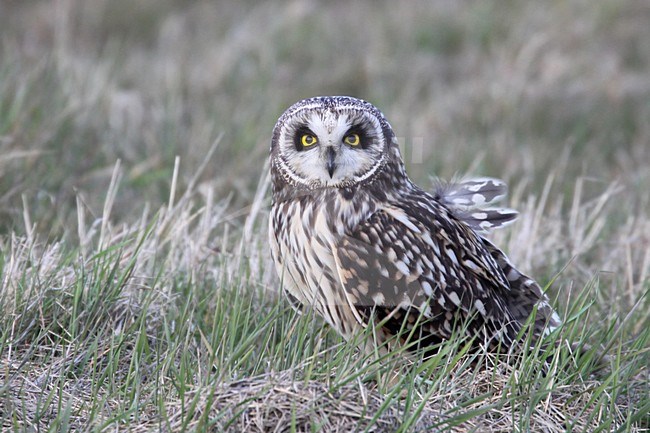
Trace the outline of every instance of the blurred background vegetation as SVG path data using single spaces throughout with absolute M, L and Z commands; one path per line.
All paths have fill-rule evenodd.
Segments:
M 570 206 L 577 178 L 583 180 L 580 201 L 595 197 L 615 181 L 619 184 L 609 221 L 619 223 L 650 208 L 650 4 L 644 0 L 517 2 L 512 0 L 375 2 L 255 1 L 124 0 L 1 1 L 0 7 L 0 233 L 25 232 L 24 209 L 28 210 L 37 231 L 53 238 L 75 237 L 77 194 L 92 215 L 100 216 L 114 164 L 120 158 L 124 172 L 112 215 L 116 221 L 134 221 L 148 202 L 154 209 L 168 199 L 175 156 L 180 156 L 180 188 L 187 184 L 218 135 L 224 135 L 201 180 L 199 191 L 228 201 L 234 209 L 245 208 L 252 200 L 267 157 L 269 139 L 274 122 L 287 106 L 304 97 L 326 94 L 348 94 L 371 101 L 384 111 L 405 147 L 408 169 L 417 182 L 427 184 L 429 176 L 449 177 L 466 173 L 504 178 L 513 187 L 515 204 L 531 194 L 538 197 L 552 175 L 551 195 Z M 422 144 L 421 156 L 411 145 Z

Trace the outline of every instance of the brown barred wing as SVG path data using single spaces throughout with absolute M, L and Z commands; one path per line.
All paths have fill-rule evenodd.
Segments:
M 506 278 L 475 232 L 455 218 L 442 207 L 435 209 L 427 205 L 406 208 L 396 204 L 377 211 L 351 234 L 342 238 L 335 250 L 338 273 L 351 305 L 366 319 L 370 311 L 377 311 L 380 317 L 405 317 L 409 323 L 416 323 L 432 341 L 450 338 L 460 320 L 468 320 L 466 330 L 469 337 L 476 337 L 479 343 L 484 343 L 490 348 L 510 346 L 520 327 L 508 311 L 503 296 L 509 289 Z
M 507 185 L 502 180 L 491 178 L 472 178 L 463 180 L 447 182 L 440 179 L 434 180 L 434 189 L 431 194 L 435 200 L 442 204 L 457 218 L 479 233 L 486 233 L 493 229 L 503 227 L 513 222 L 518 217 L 518 212 L 512 209 L 495 207 L 487 207 L 504 199 L 507 192 Z
M 510 288 L 509 296 L 506 297 L 507 306 L 513 317 L 522 323 L 526 322 L 532 313 L 536 314 L 533 330 L 536 335 L 544 335 L 549 333 L 559 326 L 561 322 L 560 316 L 552 307 L 548 298 L 540 286 L 536 281 L 522 273 L 513 266 L 506 255 L 498 248 L 486 239 L 482 239 L 487 250 L 497 263 L 502 270 L 508 281 Z

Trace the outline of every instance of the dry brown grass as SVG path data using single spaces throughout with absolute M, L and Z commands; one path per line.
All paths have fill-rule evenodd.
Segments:
M 425 388 L 410 391 L 409 397 L 391 390 L 378 390 L 374 382 L 357 380 L 342 384 L 331 381 L 298 379 L 294 370 L 272 372 L 214 385 L 193 387 L 187 390 L 183 399 L 176 398 L 165 401 L 166 418 L 163 424 L 154 404 L 147 404 L 129 418 L 111 423 L 111 414 L 119 411 L 120 404 L 105 393 L 92 393 L 93 385 L 84 380 L 73 381 L 61 377 L 62 364 L 76 361 L 70 357 L 62 357 L 57 362 L 45 364 L 3 366 L 3 373 L 9 373 L 8 377 L 0 377 L 9 389 L 0 403 L 0 410 L 14 411 L 16 424 L 26 429 L 48 429 L 60 415 L 54 407 L 41 414 L 38 424 L 33 424 L 33 414 L 40 410 L 43 391 L 55 389 L 70 411 L 76 414 L 69 426 L 70 430 L 87 430 L 90 426 L 85 422 L 92 417 L 93 406 L 88 404 L 89 399 L 105 399 L 101 416 L 94 422 L 99 426 L 102 420 L 115 429 L 137 432 L 162 431 L 303 432 L 316 431 L 339 432 L 359 431 L 393 432 L 403 428 L 405 414 L 417 407 L 420 412 L 408 431 L 449 432 L 496 432 L 519 431 L 523 416 L 530 431 L 556 433 L 568 431 L 594 431 L 605 422 L 610 424 L 608 431 L 615 431 L 625 426 L 626 412 L 634 409 L 635 400 L 618 401 L 612 413 L 594 409 L 593 391 L 603 383 L 594 378 L 552 388 L 541 400 L 533 404 L 520 401 L 515 407 L 512 393 L 518 392 L 512 381 L 521 371 L 503 363 L 475 369 L 457 368 L 448 372 L 447 387 L 432 393 Z M 644 428 L 630 428 L 631 432 L 643 432 Z M 515 378 L 514 383 L 527 379 Z

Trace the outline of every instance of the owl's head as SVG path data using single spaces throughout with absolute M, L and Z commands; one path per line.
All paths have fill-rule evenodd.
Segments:
M 392 129 L 380 111 L 368 102 L 350 97 L 335 97 L 315 97 L 297 102 L 284 112 L 275 125 L 271 145 L 271 170 L 274 183 L 281 182 L 292 186 L 312 189 L 328 187 L 343 188 L 371 181 L 393 160 L 401 161 Z

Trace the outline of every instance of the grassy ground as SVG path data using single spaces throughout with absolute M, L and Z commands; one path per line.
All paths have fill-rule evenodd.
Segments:
M 0 2 L 0 421 L 4 431 L 455 431 L 641 432 L 650 430 L 650 65 L 650 8 L 644 0 L 521 2 L 339 2 L 218 2 L 167 0 L 59 0 Z M 272 126 L 285 107 L 299 99 L 320 94 L 349 94 L 370 100 L 384 111 L 404 145 L 409 173 L 424 186 L 432 175 L 446 178 L 463 173 L 504 178 L 512 187 L 508 205 L 522 211 L 518 223 L 492 236 L 521 268 L 546 285 L 567 322 L 559 332 L 562 339 L 608 351 L 605 369 L 594 368 L 596 350 L 576 354 L 568 344 L 549 351 L 549 373 L 537 368 L 540 354 L 525 354 L 508 362 L 467 353 L 462 341 L 451 341 L 438 356 L 405 370 L 395 388 L 376 385 L 382 371 L 405 366 L 400 355 L 377 362 L 367 359 L 309 315 L 297 316 L 279 295 L 265 237 L 268 198 L 265 163 Z

